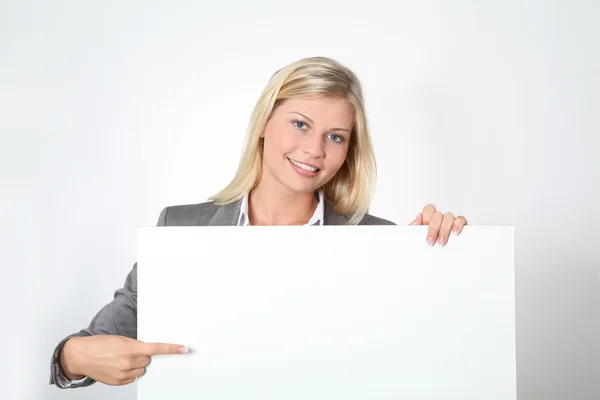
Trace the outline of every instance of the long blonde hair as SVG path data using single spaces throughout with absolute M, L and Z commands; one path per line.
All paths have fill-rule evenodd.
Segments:
M 311 57 L 296 61 L 275 72 L 259 98 L 252 113 L 240 161 L 236 174 L 228 186 L 210 198 L 217 205 L 227 205 L 240 200 L 259 183 L 262 173 L 262 144 L 261 135 L 272 112 L 282 102 L 293 97 L 309 97 L 320 96 L 342 98 L 346 100 L 355 113 L 354 125 L 345 162 L 335 176 L 321 188 L 327 201 L 332 205 L 335 211 L 348 217 L 350 224 L 357 224 L 367 212 L 374 193 L 377 169 L 366 117 L 361 85 L 357 77 L 351 70 L 332 59 L 324 57 Z

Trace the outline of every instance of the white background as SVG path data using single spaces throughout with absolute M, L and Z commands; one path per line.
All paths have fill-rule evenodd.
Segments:
M 134 399 L 135 388 L 103 386 L 67 391 L 48 386 L 49 362 L 52 349 L 61 338 L 85 326 L 99 308 L 110 300 L 136 259 L 136 226 L 154 225 L 163 206 L 201 202 L 228 183 L 234 172 L 251 109 L 273 71 L 303 56 L 330 56 L 351 67 L 361 77 L 380 170 L 377 194 L 370 212 L 401 224 L 410 222 L 427 202 L 464 216 L 474 225 L 516 225 L 517 363 L 519 399 L 600 399 L 600 224 L 599 199 L 600 166 L 596 155 L 600 146 L 600 4 L 596 1 L 372 1 L 335 3 L 327 1 L 184 2 L 37 2 L 4 0 L 0 6 L 0 109 L 1 327 L 0 397 L 8 399 Z

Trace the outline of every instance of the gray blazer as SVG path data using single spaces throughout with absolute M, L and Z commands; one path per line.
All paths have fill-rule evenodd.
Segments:
M 74 388 L 88 386 L 96 382 L 90 378 L 85 378 L 81 382 L 71 383 L 63 374 L 59 363 L 61 350 L 68 339 L 77 336 L 90 336 L 98 334 L 106 334 L 119 335 L 137 339 L 137 261 L 127 276 L 123 287 L 115 291 L 113 301 L 107 304 L 96 314 L 87 327 L 62 339 L 58 344 L 52 354 L 50 382 L 60 388 Z M 217 206 L 210 202 L 197 204 L 173 206 L 164 208 L 160 215 L 156 226 L 236 226 L 239 218 L 241 201 L 231 205 L 225 206 Z M 324 203 L 324 225 L 344 225 L 348 223 L 348 218 L 335 212 L 329 202 Z M 367 214 L 358 224 L 362 225 L 394 225 L 393 222 Z

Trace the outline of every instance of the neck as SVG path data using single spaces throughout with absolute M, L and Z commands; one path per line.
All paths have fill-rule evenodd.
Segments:
M 251 225 L 255 226 L 266 225 L 303 225 L 307 223 L 313 215 L 318 204 L 318 201 L 313 193 L 305 194 L 296 194 L 267 190 L 260 184 L 253 189 L 249 195 L 249 217 Z

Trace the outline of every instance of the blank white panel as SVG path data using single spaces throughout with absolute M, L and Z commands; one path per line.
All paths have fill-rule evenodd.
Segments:
M 426 227 L 373 226 L 367 227 L 318 227 L 151 227 L 138 229 L 138 338 L 143 341 L 187 344 L 192 350 L 188 355 L 155 355 L 146 373 L 138 382 L 138 399 L 313 399 L 516 399 L 513 227 L 468 227 L 445 247 L 428 247 L 425 241 Z

